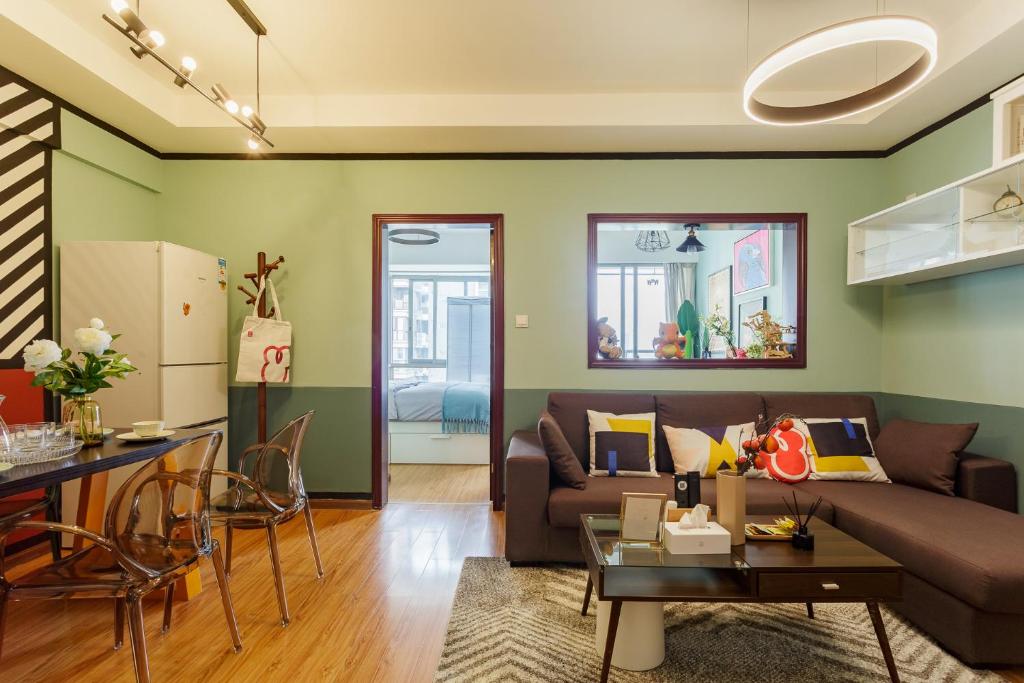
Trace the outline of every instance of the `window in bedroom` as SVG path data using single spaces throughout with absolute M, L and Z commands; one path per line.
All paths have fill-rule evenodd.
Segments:
M 486 299 L 490 296 L 489 275 L 485 272 L 451 273 L 410 272 L 392 275 L 390 281 L 392 309 L 391 370 L 392 379 L 416 379 L 426 381 L 445 381 L 447 377 L 447 354 L 450 345 L 460 343 L 461 339 L 449 340 L 448 314 L 451 309 L 450 300 L 468 297 Z

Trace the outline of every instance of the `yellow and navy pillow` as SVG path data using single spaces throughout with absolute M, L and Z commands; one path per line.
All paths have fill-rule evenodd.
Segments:
M 866 417 L 854 418 L 808 418 L 801 421 L 806 425 L 811 469 L 809 480 L 834 480 L 884 482 L 890 481 L 877 458 L 868 432 Z
M 655 426 L 655 413 L 631 414 L 619 415 L 588 410 L 590 441 L 590 475 L 597 477 L 613 476 L 636 477 L 656 477 L 654 432 Z
M 669 446 L 675 472 L 680 475 L 690 471 L 700 471 L 703 478 L 714 478 L 719 470 L 736 470 L 736 461 L 742 441 L 752 437 L 754 430 L 753 422 L 747 424 L 713 427 L 681 428 L 662 426 Z M 747 472 L 747 477 L 762 478 L 768 475 L 762 470 L 753 468 Z

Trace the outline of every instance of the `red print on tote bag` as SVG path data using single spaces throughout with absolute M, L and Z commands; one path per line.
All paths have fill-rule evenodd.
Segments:
M 262 381 L 271 382 L 287 382 L 290 362 L 290 346 L 268 346 L 264 349 L 263 356 L 264 362 L 261 369 L 261 375 Z

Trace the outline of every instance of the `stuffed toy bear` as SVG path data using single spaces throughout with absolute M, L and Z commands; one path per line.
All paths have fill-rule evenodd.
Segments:
M 653 340 L 655 355 L 658 359 L 681 359 L 685 357 L 686 338 L 679 333 L 679 327 L 678 323 L 659 323 L 659 336 Z
M 607 324 L 607 317 L 602 317 L 597 322 L 598 350 L 601 356 L 606 359 L 619 359 L 622 355 L 622 348 L 618 344 L 618 340 L 616 330 L 611 326 Z

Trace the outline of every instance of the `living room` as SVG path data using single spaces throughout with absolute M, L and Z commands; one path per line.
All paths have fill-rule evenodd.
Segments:
M 301 476 L 252 481 L 287 495 L 258 522 L 214 518 L 209 545 L 126 615 L 108 598 L 37 601 L 24 580 L 90 547 L 42 527 L 13 530 L 7 544 L 1 672 L 15 680 L 132 679 L 531 680 L 630 680 L 878 680 L 892 674 L 867 603 L 877 604 L 897 672 L 904 680 L 1022 679 L 1024 550 L 1017 508 L 1024 457 L 1012 444 L 1024 415 L 1020 361 L 1020 179 L 1024 8 L 1014 3 L 941 1 L 656 3 L 640 8 L 601 2 L 412 5 L 316 1 L 301 11 L 268 0 L 0 1 L 0 387 L 11 444 L 30 437 L 30 425 L 85 426 L 87 405 L 66 384 L 84 390 L 104 416 L 99 440 L 58 461 L 15 465 L 0 474 L 0 523 L 74 524 L 104 538 L 106 505 L 119 484 L 185 436 L 218 440 L 214 469 L 241 474 L 247 448 L 272 442 L 280 429 L 302 444 Z M 621 514 L 623 493 L 653 493 L 678 506 L 673 475 L 700 470 L 700 501 L 722 514 L 711 460 L 678 458 L 665 430 L 753 425 L 719 439 L 730 472 L 750 442 L 787 414 L 809 437 L 815 420 L 837 420 L 864 440 L 883 471 L 874 481 L 821 482 L 820 452 L 805 458 L 806 481 L 776 482 L 757 447 L 742 499 L 748 515 L 796 519 L 823 496 L 809 529 L 818 540 L 813 551 L 753 539 L 729 547 L 748 585 L 763 571 L 750 550 L 822 558 L 839 533 L 900 583 L 874 595 L 848 594 L 846 581 L 774 602 L 747 585 L 749 600 L 661 600 L 663 625 L 622 600 L 619 633 L 649 635 L 606 647 L 614 593 L 587 571 L 579 515 Z M 491 343 L 488 417 L 489 503 L 390 502 L 386 304 L 379 290 L 398 228 L 414 240 L 442 240 L 460 224 L 490 231 Z M 82 339 L 105 335 L 120 357 L 106 386 L 83 387 L 23 355 L 36 339 L 79 353 Z M 164 297 L 162 245 L 208 257 L 216 322 L 195 301 Z M 628 440 L 589 444 L 590 412 L 650 416 L 648 476 L 628 477 Z M 164 360 L 162 317 L 173 313 L 185 340 L 214 330 L 210 359 Z M 247 334 L 280 334 L 279 317 L 295 340 L 264 365 L 244 357 Z M 185 362 L 218 367 L 209 386 L 164 383 L 164 372 Z M 746 254 L 770 254 L 764 283 L 739 281 Z M 136 422 L 161 422 L 168 439 L 132 443 Z M 688 576 L 664 545 L 665 522 L 645 550 Z M 629 658 L 660 642 L 664 658 L 642 671 Z M 886 464 L 895 434 L 917 460 Z M 560 430 L 579 469 L 550 445 Z M 770 314 L 756 341 L 747 321 L 762 310 Z M 115 251 L 115 245 L 153 245 L 147 257 Z M 123 622 L 135 651 L 111 647 Z M 211 500 L 239 488 L 213 478 Z M 109 483 L 96 464 L 121 457 Z M 581 616 L 589 573 L 596 599 Z M 213 547 L 224 555 L 225 581 L 219 583 Z M 439 433 L 424 438 L 435 445 L 467 435 Z M 822 574 L 857 574 L 850 566 L 825 566 Z M 604 272 L 619 298 L 602 299 Z M 246 528 L 277 528 L 276 542 Z M 222 594 L 235 606 L 226 631 Z M 759 65 L 779 69 L 758 84 Z M 547 410 L 547 444 L 537 428 Z

